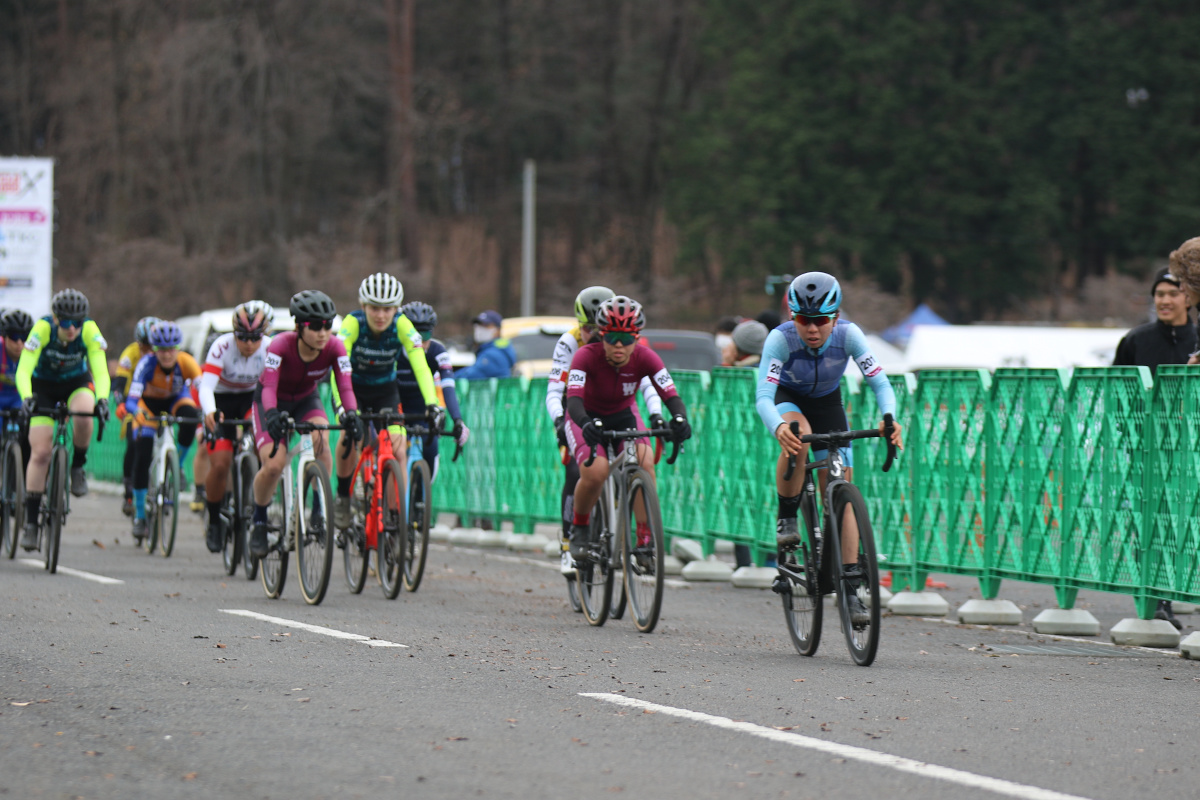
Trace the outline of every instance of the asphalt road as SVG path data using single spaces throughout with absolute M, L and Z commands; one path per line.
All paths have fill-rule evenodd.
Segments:
M 133 548 L 115 498 L 95 495 L 76 502 L 64 536 L 60 565 L 123 582 L 106 584 L 65 572 L 52 576 L 19 560 L 0 562 L 0 594 L 5 600 L 0 691 L 0 797 L 28 798 L 616 797 L 862 797 L 944 799 L 964 797 L 1194 798 L 1200 796 L 1196 712 L 1200 705 L 1200 664 L 1172 653 L 1106 646 L 1087 656 L 1002 655 L 994 645 L 1062 644 L 1024 628 L 1000 630 L 886 616 L 879 656 L 869 669 L 854 666 L 830 616 L 818 655 L 803 659 L 791 647 L 777 599 L 771 592 L 708 584 L 668 589 L 658 630 L 643 636 L 627 618 L 594 629 L 570 609 L 554 563 L 504 552 L 436 547 L 420 591 L 388 602 L 372 579 L 359 597 L 349 594 L 337 569 L 323 605 L 310 608 L 300 598 L 293 569 L 281 600 L 266 600 L 259 583 L 223 576 L 218 557 L 206 553 L 197 517 L 182 519 L 176 554 L 168 560 Z M 1079 599 L 1107 628 L 1133 611 L 1127 598 L 1084 592 Z M 1026 607 L 1028 619 L 1054 600 L 1048 589 L 1007 583 L 1001 595 Z M 952 606 L 979 593 L 972 580 L 942 576 Z M 370 639 L 363 641 L 297 627 L 297 622 Z

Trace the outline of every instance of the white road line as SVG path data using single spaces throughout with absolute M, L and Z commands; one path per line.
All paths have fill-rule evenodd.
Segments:
M 281 626 L 299 629 L 314 633 L 360 642 L 372 647 L 398 647 L 407 648 L 407 645 L 397 643 L 329 628 L 267 615 L 247 610 L 233 609 L 220 609 L 224 613 L 246 617 L 272 623 Z
M 981 789 L 1021 800 L 1088 800 L 1082 797 L 976 774 L 854 746 L 837 743 L 749 723 L 678 708 L 660 705 L 632 698 L 605 693 L 580 693 L 581 696 L 625 706 L 664 714 L 756 736 L 776 742 L 826 753 L 842 758 L 849 759 L 960 785 L 972 789 Z
M 59 565 L 55 568 L 57 572 L 92 581 L 103 584 L 111 585 L 124 584 L 123 580 L 117 579 Z M 44 561 L 34 559 L 22 558 L 19 562 L 30 566 L 44 569 L 45 565 Z

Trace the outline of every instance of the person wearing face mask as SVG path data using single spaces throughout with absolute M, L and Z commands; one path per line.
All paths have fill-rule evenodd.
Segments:
M 714 331 L 714 338 L 718 351 L 723 354 L 732 343 L 732 334 L 737 325 L 741 322 L 741 318 L 737 316 L 725 316 L 720 318 L 716 324 Z
M 497 311 L 487 310 L 480 313 L 473 321 L 474 338 L 477 344 L 475 364 L 457 371 L 454 376 L 458 379 L 471 380 L 498 377 L 509 377 L 517 358 L 515 350 L 507 338 L 499 338 L 500 330 L 503 319 Z

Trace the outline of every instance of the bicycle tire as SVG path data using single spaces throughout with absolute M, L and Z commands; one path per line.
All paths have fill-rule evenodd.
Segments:
M 661 612 L 664 582 L 664 537 L 660 509 L 653 477 L 645 470 L 639 467 L 630 474 L 627 496 L 627 505 L 624 510 L 625 517 L 620 524 L 625 587 L 635 627 L 642 633 L 653 632 Z M 633 511 L 640 495 L 644 504 L 650 536 L 647 543 L 639 544 L 637 540 L 636 521 Z
M 385 462 L 381 467 L 378 479 L 382 481 L 380 500 L 383 505 L 380 513 L 382 523 L 378 538 L 376 551 L 378 576 L 384 596 L 390 600 L 396 599 L 404 582 L 404 575 L 408 528 L 405 509 L 406 497 L 403 478 L 404 474 L 398 462 L 393 459 Z
M 145 499 L 145 517 L 147 524 L 146 534 L 142 543 L 143 548 L 147 554 L 154 554 L 158 546 L 158 536 L 159 526 L 157 521 L 159 489 L 155 476 L 155 465 L 152 460 L 150 468 L 150 480 Z
M 865 575 L 865 582 L 857 589 L 858 597 L 866 607 L 869 621 L 859 626 L 852 625 L 849 603 L 850 594 L 841 575 L 841 566 L 837 568 L 838 607 L 847 644 L 854 662 L 860 666 L 869 666 L 875 659 L 879 642 L 881 614 L 879 592 L 878 571 L 873 533 L 865 502 L 858 487 L 848 483 L 834 486 L 831 519 L 831 529 L 840 526 L 844 510 L 848 505 L 854 510 L 859 533 L 859 543 L 857 561 Z
M 799 582 L 788 578 L 788 592 L 781 594 L 785 619 L 793 645 L 800 655 L 808 657 L 814 656 L 819 646 L 823 620 L 823 601 L 820 592 L 818 574 L 821 566 L 817 562 L 817 541 L 814 536 L 812 521 L 813 512 L 810 506 L 801 501 L 801 523 L 804 527 L 800 547 L 793 553 L 778 553 L 779 563 L 785 563 L 785 558 L 793 565 L 804 570 L 805 578 Z
M 57 448 L 52 452 L 51 481 L 46 485 L 51 491 L 49 496 L 53 501 L 47 504 L 45 569 L 52 574 L 56 574 L 61 540 L 61 532 L 66 514 L 68 465 L 66 448 Z
M 344 574 L 349 591 L 353 594 L 360 594 L 364 588 L 369 568 L 370 551 L 366 545 L 366 536 L 363 518 L 355 511 L 366 507 L 364 500 L 366 490 L 365 469 L 365 461 L 354 480 L 351 501 L 351 523 L 348 528 L 337 533 L 337 545 L 343 552 Z
M 318 461 L 311 461 L 305 465 L 297 507 L 293 523 L 296 540 L 296 563 L 302 596 L 308 605 L 320 605 L 328 588 L 331 573 L 333 552 L 332 493 L 328 475 L 323 464 Z
M 252 453 L 247 453 L 239 459 L 241 475 L 237 513 L 239 522 L 238 546 L 241 557 L 244 577 L 252 582 L 258 575 L 258 561 L 249 552 L 249 540 L 252 530 L 255 504 L 254 495 L 254 481 L 259 469 L 257 457 Z
M 602 626 L 607 620 L 611 605 L 614 580 L 614 572 L 610 567 L 612 537 L 610 516 L 602 495 L 593 509 L 589 526 L 589 541 L 600 543 L 599 553 L 593 561 L 576 566 L 577 584 L 584 616 L 592 626 Z
M 627 592 L 623 578 L 618 579 L 614 574 L 614 586 L 613 595 L 610 603 L 609 618 L 613 620 L 618 620 L 622 619 L 628 605 L 627 598 Z
M 159 489 L 159 500 L 156 518 L 157 529 L 156 534 L 159 545 L 159 549 L 164 558 L 170 557 L 173 551 L 177 532 L 179 499 L 181 478 L 177 451 L 169 450 L 165 453 L 164 479 Z
M 574 613 L 582 613 L 582 605 L 579 591 L 577 578 L 575 574 L 564 576 L 566 580 L 569 603 Z
M 408 527 L 403 549 L 404 586 L 407 592 L 415 592 L 419 587 L 422 579 L 427 557 L 429 532 L 432 513 L 430 472 L 425 460 L 417 460 L 411 467 L 408 491 Z
M 237 496 L 241 493 L 236 471 L 234 469 L 232 479 L 227 486 L 221 505 L 217 520 L 221 527 L 223 568 L 227 576 L 234 576 L 241 558 L 241 522 L 238 512 Z
M 281 596 L 286 581 L 288 561 L 287 543 L 292 523 L 292 510 L 288 507 L 284 482 L 289 479 L 289 471 L 285 471 L 276 488 L 276 492 L 267 512 L 268 523 L 267 527 L 268 551 L 266 555 L 256 560 L 264 592 L 269 599 L 276 599 Z
M 0 479 L 0 489 L 3 493 L 2 521 L 4 554 L 11 560 L 15 557 L 17 541 L 23 530 L 25 509 L 24 472 L 19 444 L 10 439 L 4 449 L 3 473 Z

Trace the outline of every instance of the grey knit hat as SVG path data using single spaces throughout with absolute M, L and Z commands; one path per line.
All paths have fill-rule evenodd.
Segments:
M 732 338 L 735 345 L 741 352 L 754 355 L 761 355 L 764 343 L 768 333 L 767 327 L 763 324 L 754 320 L 748 320 L 742 322 L 735 327 L 732 333 Z

